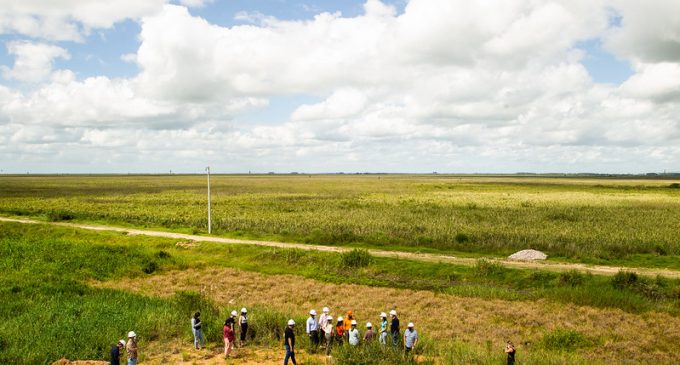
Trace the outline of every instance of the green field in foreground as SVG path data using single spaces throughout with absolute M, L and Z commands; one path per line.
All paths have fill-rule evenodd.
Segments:
M 557 274 L 532 270 L 510 270 L 482 261 L 474 268 L 386 259 L 373 258 L 360 251 L 342 255 L 328 253 L 209 243 L 203 243 L 189 249 L 176 245 L 176 240 L 105 232 L 93 232 L 69 228 L 0 222 L 0 270 L 4 273 L 0 280 L 0 362 L 18 364 L 48 363 L 62 357 L 74 359 L 105 359 L 109 344 L 132 328 L 144 335 L 144 347 L 151 341 L 167 342 L 176 339 L 191 343 L 187 320 L 194 310 L 203 311 L 209 341 L 219 343 L 219 324 L 231 308 L 218 306 L 196 292 L 179 292 L 168 298 L 149 297 L 120 290 L 91 287 L 92 280 L 125 282 L 174 271 L 228 267 L 274 275 L 287 274 L 312 278 L 321 282 L 365 284 L 378 287 L 420 289 L 461 296 L 524 301 L 543 299 L 551 302 L 622 309 L 642 318 L 662 311 L 677 316 L 680 283 L 674 280 L 633 278 L 629 274 L 612 277 L 593 277 L 576 273 Z M 550 330 L 538 328 L 533 331 L 538 342 L 522 348 L 522 360 L 538 364 L 586 363 L 580 356 L 597 344 L 609 341 L 571 330 Z M 451 360 L 493 364 L 501 361 L 502 353 L 489 351 L 482 344 L 484 339 L 470 338 L 470 342 L 450 341 L 431 343 L 422 349 L 424 354 Z M 260 346 L 280 346 L 275 333 L 291 314 L 279 312 L 277 308 L 254 308 L 253 325 L 259 335 L 254 343 Z M 673 356 L 664 350 L 673 344 L 670 338 L 658 340 L 659 359 Z M 595 359 L 616 359 L 619 355 L 605 351 Z M 340 356 L 358 356 L 354 353 L 337 352 L 338 363 L 345 363 Z M 304 321 L 303 312 L 292 316 L 299 322 Z
M 677 266 L 680 249 L 680 190 L 676 181 L 643 179 L 633 180 L 581 178 L 371 175 L 363 176 L 317 175 L 258 176 L 238 175 L 234 176 L 212 176 L 213 235 L 301 242 L 319 244 L 492 255 L 506 255 L 521 249 L 532 248 L 544 251 L 553 258 L 598 263 L 612 260 L 621 264 L 648 266 Z M 2 176 L 0 180 L 0 214 L 40 217 L 51 220 L 72 220 L 159 228 L 192 233 L 206 233 L 206 178 L 202 176 Z

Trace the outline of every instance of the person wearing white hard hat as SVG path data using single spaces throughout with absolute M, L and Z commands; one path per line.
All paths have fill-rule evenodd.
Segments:
M 373 339 L 375 335 L 373 328 L 373 326 L 371 322 L 367 322 L 366 325 L 367 330 L 366 331 L 363 337 L 364 341 L 367 342 L 371 342 Z
M 348 332 L 348 341 L 351 346 L 358 346 L 360 341 L 360 333 L 358 329 L 356 328 L 357 324 L 356 320 L 351 320 L 351 327 L 349 331 Z
M 414 325 L 412 322 L 408 324 L 407 329 L 404 333 L 404 348 L 406 353 L 412 352 L 415 348 L 417 344 L 418 340 L 418 332 L 414 329 Z
M 380 315 L 381 320 L 380 325 L 380 330 L 379 341 L 381 345 L 385 345 L 388 343 L 386 342 L 388 329 L 388 325 L 387 314 L 383 311 Z
M 247 310 L 244 306 L 241 310 L 240 315 L 238 321 L 240 328 L 240 347 L 244 346 L 246 342 L 246 337 L 248 329 L 248 319 Z
M 112 345 L 111 347 L 110 356 L 110 365 L 120 365 L 120 354 L 122 350 L 125 346 L 125 340 L 121 339 L 117 343 Z
M 392 336 L 392 340 L 394 348 L 396 349 L 398 345 L 400 338 L 400 325 L 399 320 L 397 316 L 397 312 L 395 310 L 391 310 L 390 313 L 391 318 L 390 329 L 390 335 Z
M 321 345 L 325 345 L 325 340 L 326 334 L 325 329 L 325 325 L 330 312 L 329 308 L 328 307 L 324 307 L 318 321 L 319 325 L 319 342 Z
M 138 353 L 137 339 L 136 334 L 133 330 L 128 333 L 128 340 L 126 346 L 126 350 L 128 361 L 128 365 L 137 365 Z
M 333 322 L 333 318 L 329 315 L 328 315 L 324 324 L 323 323 L 323 328 L 326 344 L 326 354 L 329 358 L 330 357 L 331 347 L 332 349 L 333 335 L 334 327 Z
M 337 318 L 337 322 L 335 326 L 334 341 L 336 343 L 339 345 L 343 344 L 345 332 L 344 319 L 341 315 Z
M 293 319 L 290 319 L 284 333 L 284 345 L 286 353 L 284 360 L 284 365 L 288 364 L 289 359 L 292 360 L 293 365 L 297 365 L 295 357 L 295 334 L 294 329 L 295 323 Z
M 310 345 L 313 347 L 318 347 L 319 341 L 318 337 L 319 323 L 316 318 L 316 312 L 313 308 L 309 313 L 310 315 L 306 322 L 306 332 L 310 339 Z

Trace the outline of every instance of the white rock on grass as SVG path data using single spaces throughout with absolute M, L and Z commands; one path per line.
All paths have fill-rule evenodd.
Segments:
M 512 260 L 547 260 L 547 255 L 540 251 L 535 250 L 531 249 L 519 251 L 507 257 Z

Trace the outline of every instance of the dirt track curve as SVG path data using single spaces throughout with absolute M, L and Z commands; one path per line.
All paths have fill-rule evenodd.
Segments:
M 0 221 L 30 224 L 44 224 L 98 231 L 108 231 L 123 232 L 129 235 L 142 235 L 158 237 L 173 238 L 198 242 L 214 242 L 228 244 L 238 244 L 295 249 L 340 253 L 350 251 L 352 248 L 270 241 L 247 240 L 210 236 L 193 235 L 170 232 L 136 229 L 112 226 L 57 222 L 46 222 L 27 219 L 20 219 L 0 217 Z M 664 277 L 680 279 L 680 271 L 668 269 L 591 265 L 576 263 L 562 263 L 546 261 L 540 262 L 517 261 L 493 258 L 486 258 L 510 268 L 536 269 L 560 272 L 574 270 L 591 273 L 597 275 L 613 275 L 622 270 L 633 271 L 644 276 L 655 276 L 659 275 Z M 472 266 L 476 264 L 478 258 L 467 258 L 445 255 L 369 249 L 369 253 L 374 256 L 428 262 L 433 262 Z

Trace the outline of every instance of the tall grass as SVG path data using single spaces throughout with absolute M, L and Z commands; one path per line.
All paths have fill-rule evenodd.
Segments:
M 280 176 L 214 176 L 213 181 L 213 233 L 223 235 L 338 245 L 376 246 L 414 250 L 436 250 L 503 255 L 527 248 L 543 250 L 551 256 L 587 261 L 620 260 L 647 265 L 680 267 L 676 259 L 657 263 L 655 258 L 680 255 L 678 236 L 680 217 L 680 189 L 669 188 L 669 181 L 600 179 L 482 178 L 403 176 L 322 176 L 302 177 Z M 0 177 L 0 213 L 18 215 L 43 216 L 51 220 L 75 220 L 157 227 L 195 233 L 206 233 L 205 180 L 198 176 L 139 176 L 49 177 Z M 650 260 L 632 260 L 631 255 L 642 255 Z

